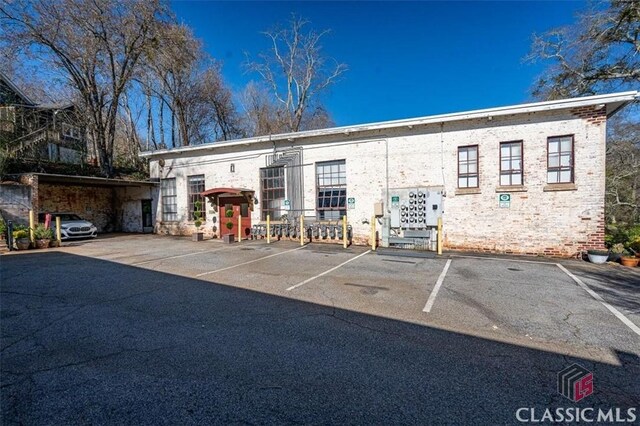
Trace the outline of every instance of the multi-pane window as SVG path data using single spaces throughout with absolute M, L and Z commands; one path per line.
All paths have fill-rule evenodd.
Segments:
M 260 169 L 261 189 L 262 196 L 261 207 L 261 214 L 262 220 L 266 220 L 267 214 L 272 219 L 280 219 L 282 206 L 285 199 L 285 173 L 284 166 L 277 166 Z
M 176 183 L 176 178 L 171 178 L 167 179 L 161 179 L 161 191 L 162 213 L 162 221 L 177 221 L 177 206 Z
M 573 135 L 568 136 L 552 137 L 548 138 L 548 159 L 547 182 L 551 184 L 558 183 L 572 183 L 574 178 L 573 139 Z
M 329 220 L 338 219 L 346 214 L 347 187 L 346 182 L 346 167 L 345 160 L 324 162 L 316 164 L 317 190 L 317 212 L 319 220 Z
M 194 175 L 192 176 L 188 176 L 187 180 L 188 190 L 188 198 L 189 220 L 194 220 L 195 218 L 194 214 L 196 209 L 196 202 L 200 203 L 201 220 L 206 220 L 205 210 L 206 212 L 205 204 L 205 200 L 201 193 L 205 191 L 205 179 L 204 175 Z
M 504 142 L 500 144 L 500 186 L 514 186 L 523 184 L 523 145 L 522 141 L 515 141 L 513 142 Z
M 477 188 L 479 180 L 478 177 L 478 148 L 477 144 L 472 146 L 464 146 L 458 148 L 458 188 Z

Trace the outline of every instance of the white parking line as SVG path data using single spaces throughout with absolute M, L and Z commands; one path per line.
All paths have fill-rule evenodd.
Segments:
M 423 310 L 423 312 L 429 313 L 435 301 L 438 292 L 443 282 L 450 265 L 453 259 L 449 259 L 439 277 Z
M 196 275 L 196 277 L 200 277 L 205 275 L 212 274 L 235 268 L 253 263 L 269 258 L 277 256 L 288 253 L 294 251 L 306 248 L 306 246 L 301 246 L 303 247 L 299 247 L 281 252 L 266 256 L 256 259 L 231 266 L 222 268 L 215 270 L 202 273 Z
M 582 288 L 592 296 L 596 300 L 603 304 L 607 309 L 634 332 L 640 336 L 640 328 L 632 322 L 619 311 L 611 305 L 604 300 L 601 296 L 591 289 L 579 278 L 566 269 L 563 265 L 559 264 L 555 264 L 571 278 Z
M 161 261 L 179 258 L 195 255 L 205 253 L 211 253 L 216 252 L 221 250 L 223 250 L 219 248 L 217 249 L 200 251 L 179 255 L 172 256 L 168 257 L 158 258 L 153 259 L 139 262 L 132 263 L 131 265 L 139 265 L 147 263 L 153 263 L 151 262 Z
M 451 254 L 450 257 L 471 258 L 475 259 L 492 260 L 505 261 L 512 262 L 531 263 L 540 264 L 557 265 L 557 263 L 551 262 L 540 261 L 534 260 L 518 259 L 500 258 L 487 256 L 483 256 L 461 255 Z
M 344 262 L 326 271 L 308 279 L 292 286 L 286 289 L 288 292 L 295 289 L 310 282 L 327 274 L 338 269 L 346 264 L 355 260 L 371 252 L 371 250 L 367 250 L 367 251 Z

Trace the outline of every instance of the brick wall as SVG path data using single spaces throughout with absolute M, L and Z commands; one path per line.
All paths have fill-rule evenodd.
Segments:
M 312 138 L 277 143 L 277 150 L 303 147 L 303 170 L 304 204 L 308 215 L 315 215 L 316 186 L 315 165 L 319 161 L 345 160 L 347 169 L 347 196 L 356 199 L 355 208 L 348 211 L 349 223 L 353 226 L 355 242 L 368 244 L 374 202 L 386 200 L 386 188 L 426 186 L 444 186 L 446 193 L 443 218 L 445 248 L 510 253 L 571 256 L 581 249 L 603 246 L 605 163 L 605 111 L 590 107 L 561 111 L 532 113 L 418 126 L 385 132 L 371 131 L 357 134 Z M 254 189 L 260 203 L 259 168 L 266 166 L 266 157 L 273 152 L 273 145 L 266 143 L 243 147 L 218 147 L 214 153 L 204 152 L 165 157 L 165 165 L 161 168 L 156 160 L 151 161 L 151 177 L 176 177 L 179 220 L 173 223 L 157 222 L 158 232 L 189 234 L 194 229 L 187 217 L 187 175 L 205 174 L 206 188 L 225 186 Z M 505 189 L 499 187 L 499 142 L 522 140 L 524 152 L 524 186 L 517 191 L 511 191 L 511 208 L 499 208 L 498 197 Z M 574 134 L 575 180 L 573 185 L 547 185 L 547 137 Z M 460 145 L 479 145 L 480 187 L 474 194 L 457 190 L 457 150 Z M 210 235 L 218 224 L 217 213 L 207 204 L 208 215 L 204 230 Z M 260 221 L 260 205 L 256 205 L 252 217 L 253 223 Z M 161 202 L 157 208 L 157 217 L 161 219 Z M 232 162 L 235 167 L 234 173 L 229 169 Z
M 115 230 L 116 224 L 115 209 L 114 204 L 115 198 L 114 189 L 107 187 L 91 187 L 81 186 L 44 184 L 40 183 L 38 188 L 39 212 L 69 212 L 77 214 L 81 217 L 91 222 L 98 228 L 98 232 L 110 232 Z

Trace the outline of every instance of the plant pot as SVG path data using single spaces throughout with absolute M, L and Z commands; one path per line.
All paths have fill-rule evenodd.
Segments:
M 30 245 L 30 240 L 27 238 L 20 238 L 15 240 L 16 246 L 18 250 L 25 250 L 29 249 Z
M 51 240 L 49 239 L 37 239 L 35 240 L 36 248 L 39 249 L 44 249 L 48 248 Z
M 224 236 L 223 234 L 223 239 L 224 243 L 229 243 L 227 244 L 234 243 L 235 239 L 235 238 L 234 234 L 225 234 Z
M 636 257 L 624 256 L 620 259 L 622 265 L 624 266 L 631 267 L 637 267 L 639 262 L 640 262 L 640 258 Z
M 602 264 L 606 263 L 609 257 L 609 253 L 608 252 L 598 251 L 588 251 L 587 255 L 590 262 L 596 264 Z
M 192 233 L 192 241 L 203 241 L 204 237 L 204 233 L 202 232 L 194 232 L 196 233 Z

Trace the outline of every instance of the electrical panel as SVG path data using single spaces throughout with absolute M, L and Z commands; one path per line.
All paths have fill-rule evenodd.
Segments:
M 437 219 L 442 216 L 443 210 L 443 187 L 417 187 L 415 188 L 397 188 L 389 190 L 390 214 L 390 224 L 391 228 L 398 228 L 410 230 L 423 229 L 437 226 Z

